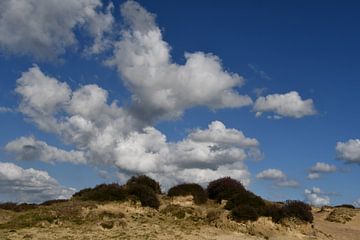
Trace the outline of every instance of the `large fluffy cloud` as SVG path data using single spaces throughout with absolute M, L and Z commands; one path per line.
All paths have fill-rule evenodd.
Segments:
M 107 91 L 94 84 L 85 85 L 74 91 L 67 84 L 46 75 L 35 65 L 26 72 L 18 79 L 16 91 L 21 97 L 19 110 L 42 129 L 57 135 L 66 143 L 73 145 L 76 150 L 68 152 L 48 145 L 44 142 L 27 137 L 20 138 L 9 143 L 5 149 L 16 154 L 18 159 L 37 159 L 48 162 L 63 161 L 78 163 L 103 164 L 117 167 L 124 174 L 144 173 L 160 176 L 165 181 L 184 181 L 185 177 L 189 177 L 186 181 L 199 180 L 199 176 L 220 176 L 224 174 L 228 174 L 248 184 L 250 175 L 243 161 L 250 158 L 259 159 L 262 155 L 259 149 L 259 143 L 256 139 L 247 137 L 239 130 L 228 128 L 221 122 L 217 121 L 210 123 L 207 129 L 193 129 L 186 138 L 177 142 L 169 142 L 164 134 L 152 126 L 147 124 L 126 108 L 118 106 L 116 102 L 108 103 L 108 95 Z M 209 180 L 209 178 L 201 177 L 201 181 Z
M 75 46 L 77 42 L 75 32 L 76 28 L 83 28 L 94 40 L 93 44 L 89 47 L 87 51 L 93 53 L 97 53 L 104 49 L 107 43 L 104 39 L 104 35 L 111 30 L 114 19 L 111 13 L 112 5 L 108 6 L 104 13 L 102 10 L 103 6 L 101 0 L 64 0 L 60 1 L 54 0 L 4 0 L 0 2 L 0 47 L 6 51 L 18 54 L 30 54 L 41 59 L 52 59 L 63 53 L 67 47 Z
M 62 186 L 53 178 L 45 171 L 36 170 L 32 168 L 28 169 L 24 169 L 12 163 L 8 163 L 0 162 L 0 193 L 8 200 L 20 202 L 40 202 L 45 200 L 54 199 L 58 199 L 69 198 L 76 190 L 72 188 L 67 188 Z
M 337 169 L 335 165 L 331 165 L 326 163 L 321 162 L 317 162 L 316 164 L 309 169 L 308 179 L 315 179 L 320 178 L 321 174 L 324 173 L 329 173 L 336 172 Z
M 86 163 L 85 157 L 83 152 L 79 151 L 66 151 L 57 148 L 53 146 L 49 146 L 46 142 L 36 140 L 34 137 L 22 137 L 10 142 L 5 146 L 5 150 L 16 155 L 17 159 L 22 160 L 40 160 L 45 162 L 50 163 L 57 161 L 62 162 L 68 162 L 76 164 L 82 163 L 82 164 Z
M 281 187 L 298 187 L 299 185 L 299 183 L 298 182 L 294 180 L 288 179 L 287 175 L 280 170 L 271 168 L 272 169 L 268 169 L 264 170 L 256 175 L 256 178 L 265 180 L 269 180 L 274 182 L 276 186 Z
M 337 158 L 341 160 L 343 160 L 348 163 L 355 163 L 360 164 L 360 139 L 351 139 L 346 142 L 337 142 L 336 146 Z
M 242 85 L 244 81 L 242 77 L 237 74 L 228 72 L 223 69 L 220 59 L 215 55 L 198 52 L 185 54 L 186 63 L 182 65 L 172 62 L 170 54 L 170 47 L 162 38 L 162 34 L 159 28 L 155 23 L 155 17 L 134 1 L 128 1 L 121 6 L 121 12 L 127 27 L 122 33 L 121 40 L 116 43 L 112 58 L 106 62 L 116 67 L 123 80 L 132 93 L 133 110 L 149 121 L 165 118 L 175 118 L 180 116 L 186 108 L 197 106 L 207 106 L 214 109 L 228 107 L 239 107 L 251 104 L 252 100 L 247 96 L 239 95 L 234 88 Z
M 328 205 L 330 204 L 330 198 L 323 193 L 320 188 L 314 187 L 311 189 L 305 189 L 304 194 L 305 194 L 305 198 L 307 202 L 315 206 L 319 206 Z
M 297 91 L 293 91 L 283 94 L 273 94 L 263 97 L 259 97 L 256 101 L 253 109 L 259 117 L 263 112 L 272 112 L 276 113 L 275 118 L 283 117 L 287 117 L 300 118 L 302 117 L 316 114 L 316 111 L 312 99 L 303 100 L 300 96 Z

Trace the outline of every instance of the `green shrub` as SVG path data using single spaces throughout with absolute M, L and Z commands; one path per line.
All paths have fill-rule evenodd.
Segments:
M 158 182 L 151 178 L 145 175 L 142 175 L 138 176 L 134 176 L 130 178 L 127 182 L 127 185 L 137 183 L 135 184 L 140 184 L 145 185 L 151 188 L 155 193 L 160 194 L 161 194 L 161 190 L 160 185 Z
M 11 202 L 8 202 L 4 203 L 0 203 L 0 209 L 8 210 L 17 212 L 21 212 L 26 211 L 37 208 L 39 206 L 35 204 L 33 204 L 23 203 L 19 204 Z
M 207 199 L 207 195 L 205 191 L 200 185 L 193 183 L 190 183 L 186 184 L 181 184 L 173 187 L 169 189 L 168 194 L 168 196 L 181 196 L 192 195 L 195 204 L 201 204 L 206 203 Z
M 247 205 L 242 205 L 236 207 L 231 210 L 231 215 L 232 219 L 238 222 L 250 220 L 251 221 L 256 221 L 259 217 L 259 216 L 255 208 L 252 207 Z
M 242 184 L 240 182 L 229 177 L 224 177 L 210 182 L 207 188 L 208 197 L 215 200 L 219 202 L 224 199 L 228 200 L 232 197 L 237 193 L 241 193 L 246 192 L 246 190 Z
M 126 192 L 123 187 L 116 183 L 111 183 L 113 184 L 100 184 L 93 188 L 88 188 L 81 190 L 73 195 L 73 199 L 84 200 L 101 201 L 99 202 L 107 201 L 114 201 L 125 200 L 127 197 Z
M 69 201 L 69 199 L 56 199 L 52 200 L 45 201 L 39 205 L 43 206 L 49 206 L 55 204 Z
M 283 214 L 284 212 L 284 217 L 294 217 L 303 221 L 312 223 L 313 221 L 313 216 L 311 210 L 311 206 L 301 201 L 293 200 L 288 200 L 282 208 Z
M 355 209 L 355 206 L 350 204 L 341 204 L 343 205 L 339 205 L 333 206 L 336 208 L 344 208 Z
M 129 183 L 126 187 L 127 194 L 130 195 L 134 196 L 141 202 L 142 206 L 146 206 L 157 209 L 159 208 L 160 204 L 156 194 L 152 188 L 146 185 L 145 185 L 134 183 L 130 184 Z
M 265 205 L 265 203 L 262 198 L 256 195 L 249 191 L 244 191 L 246 192 L 240 192 L 236 193 L 230 198 L 225 206 L 225 209 L 230 210 L 238 206 L 248 205 L 254 208 L 259 212 L 260 211 L 262 211 L 262 209 Z
M 273 204 L 269 204 L 262 207 L 261 216 L 270 217 L 271 217 L 273 222 L 277 223 L 282 219 L 286 216 L 285 215 L 283 209 L 283 208 L 278 205 Z

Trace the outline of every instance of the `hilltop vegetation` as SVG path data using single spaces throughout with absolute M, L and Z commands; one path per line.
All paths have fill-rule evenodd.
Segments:
M 185 183 L 170 188 L 167 194 L 162 194 L 159 183 L 145 175 L 130 178 L 123 186 L 116 183 L 98 185 L 92 188 L 88 188 L 78 191 L 70 200 L 52 200 L 39 204 L 22 204 L 8 203 L 0 204 L 0 235 L 9 236 L 4 239 L 20 239 L 32 232 L 36 239 L 41 238 L 41 233 L 48 234 L 45 230 L 52 231 L 60 239 L 66 238 L 69 233 L 69 239 L 75 239 L 80 233 L 83 239 L 91 239 L 95 237 L 99 239 L 118 238 L 127 239 L 208 239 L 208 231 L 213 231 L 216 236 L 223 234 L 250 239 L 260 239 L 278 234 L 291 234 L 299 228 L 307 234 L 315 234 L 316 230 L 311 225 L 314 220 L 311 207 L 300 201 L 287 201 L 283 203 L 273 203 L 263 199 L 250 191 L 245 189 L 239 181 L 226 177 L 210 182 L 206 189 L 196 183 Z M 333 213 L 328 215 L 330 220 L 334 218 Z M 345 208 L 352 211 L 357 209 Z

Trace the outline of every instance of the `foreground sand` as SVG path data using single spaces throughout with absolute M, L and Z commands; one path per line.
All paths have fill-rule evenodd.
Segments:
M 222 239 L 226 240 L 239 239 L 272 239 L 276 240 L 289 239 L 317 239 L 360 240 L 360 214 L 358 209 L 352 210 L 352 219 L 345 223 L 330 222 L 325 219 L 333 209 L 321 211 L 314 209 L 315 224 L 302 224 L 298 222 L 288 221 L 281 224 L 274 224 L 269 218 L 260 218 L 257 222 L 237 223 L 228 218 L 229 211 L 224 210 L 221 206 L 210 201 L 208 204 L 200 206 L 193 205 L 191 197 L 181 197 L 172 199 L 161 196 L 161 207 L 159 211 L 149 208 L 143 208 L 138 203 L 132 202 L 99 204 L 93 203 L 75 203 L 69 202 L 48 206 L 41 207 L 42 209 L 31 210 L 27 213 L 16 213 L 0 209 L 0 239 L 42 239 L 46 240 L 59 239 L 157 239 L 187 239 L 191 240 L 200 239 Z M 51 218 L 44 218 L 45 214 L 51 215 Z

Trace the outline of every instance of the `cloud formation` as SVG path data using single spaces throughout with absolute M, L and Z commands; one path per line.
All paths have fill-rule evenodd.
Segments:
M 85 157 L 83 152 L 79 151 L 67 151 L 57 148 L 53 146 L 49 146 L 46 142 L 36 140 L 34 137 L 30 136 L 31 137 L 21 137 L 15 140 L 10 142 L 5 146 L 5 150 L 16 155 L 17 160 L 38 160 L 49 163 L 58 162 L 69 162 L 75 164 L 82 164 L 86 163 Z
M 48 173 L 44 171 L 36 170 L 32 168 L 24 169 L 12 163 L 8 163 L 0 162 L 0 193 L 4 196 L 8 197 L 8 200 L 12 201 L 21 202 L 41 202 L 45 200 L 52 199 L 63 199 L 71 197 L 75 190 L 76 189 L 61 186 L 55 179 L 48 175 Z
M 269 180 L 274 182 L 276 186 L 281 187 L 298 187 L 299 185 L 299 183 L 298 182 L 294 180 L 288 179 L 287 175 L 280 170 L 278 169 L 267 169 L 261 172 L 256 175 L 256 178 L 265 180 Z
M 360 139 L 351 139 L 346 142 L 337 142 L 336 147 L 337 158 L 344 161 L 348 163 L 355 163 L 360 164 Z
M 168 142 L 165 135 L 155 128 L 148 125 L 126 108 L 118 106 L 116 102 L 107 103 L 108 95 L 107 91 L 94 84 L 85 85 L 74 91 L 67 84 L 46 75 L 36 65 L 26 72 L 18 79 L 16 91 L 21 97 L 19 110 L 41 129 L 55 134 L 65 142 L 73 146 L 77 149 L 69 152 L 48 145 L 31 137 L 23 137 L 8 143 L 5 149 L 16 154 L 18 159 L 30 160 L 37 159 L 47 162 L 62 161 L 77 163 L 84 163 L 114 166 L 125 174 L 142 173 L 156 175 L 167 181 L 182 181 L 185 177 L 189 177 L 188 182 L 203 176 L 200 180 L 210 179 L 204 176 L 219 176 L 223 174 L 230 174 L 248 185 L 250 175 L 246 167 L 242 162 L 249 158 L 258 159 L 262 157 L 257 139 L 247 137 L 239 130 L 228 128 L 220 121 L 214 121 L 210 123 L 207 129 L 193 129 L 186 138 L 177 142 Z
M 258 98 L 255 102 L 253 109 L 256 113 L 257 117 L 261 116 L 262 113 L 267 112 L 271 112 L 275 113 L 274 118 L 286 117 L 299 118 L 316 114 L 316 110 L 313 103 L 312 99 L 303 100 L 300 96 L 297 91 L 292 91 L 284 94 L 274 94 L 268 95 L 264 97 L 262 96 Z
M 111 30 L 114 20 L 111 13 L 112 5 L 109 5 L 105 11 L 100 11 L 103 7 L 101 0 L 79 0 L 75 1 L 69 0 L 64 0 L 60 1 L 54 0 L 3 0 L 0 4 L 0 48 L 10 53 L 31 55 L 39 59 L 53 59 L 65 52 L 66 48 L 71 47 L 76 47 L 77 42 L 76 29 L 83 29 L 94 41 L 87 52 L 98 53 L 105 48 L 106 42 L 104 39 L 105 34 Z
M 213 109 L 232 107 L 240 107 L 249 105 L 253 102 L 248 95 L 239 95 L 235 88 L 240 86 L 244 83 L 244 79 L 236 73 L 227 72 L 222 66 L 221 61 L 217 56 L 201 52 L 185 53 L 186 61 L 182 66 L 171 61 L 170 46 L 163 40 L 161 31 L 155 22 L 155 16 L 147 11 L 135 1 L 127 1 L 121 7 L 121 12 L 127 27 L 122 33 L 121 41 L 116 42 L 112 58 L 107 61 L 108 65 L 115 66 L 125 84 L 132 93 L 133 110 L 149 121 L 178 118 L 188 108 L 196 106 L 206 106 Z
M 316 187 L 311 188 L 313 189 L 305 189 L 304 192 L 306 201 L 312 205 L 317 206 L 329 205 L 330 203 L 330 198 L 323 193 L 320 188 Z
M 0 106 L 0 113 L 7 113 L 15 111 L 14 110 L 10 108 L 6 107 Z
M 320 178 L 321 174 L 324 173 L 329 173 L 336 172 L 337 170 L 336 166 L 321 162 L 317 162 L 316 164 L 309 169 L 308 179 L 316 179 Z

